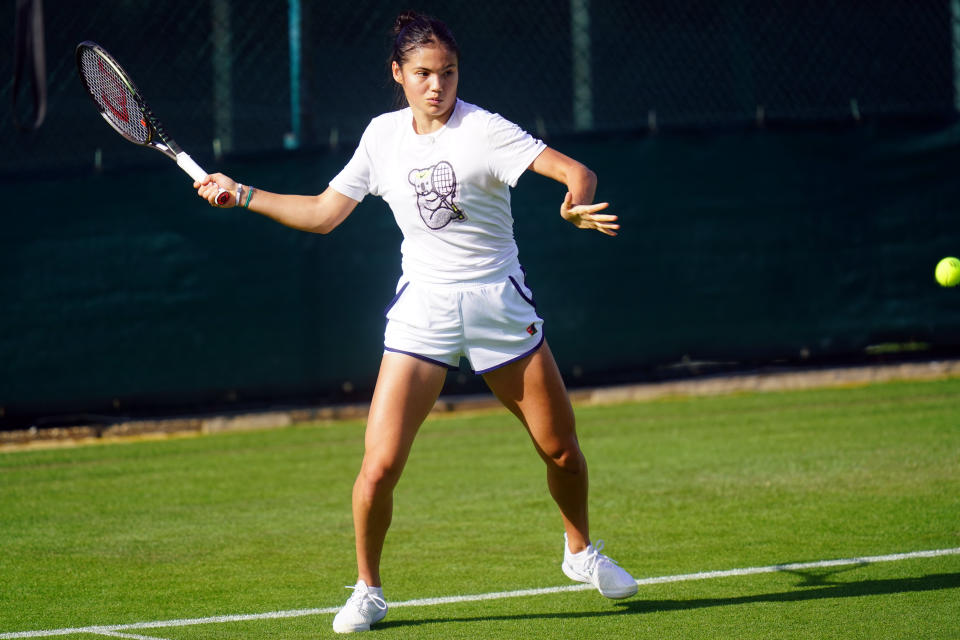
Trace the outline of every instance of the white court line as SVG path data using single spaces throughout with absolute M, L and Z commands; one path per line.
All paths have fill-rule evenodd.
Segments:
M 133 634 L 129 634 L 106 630 L 97 631 L 97 635 L 109 636 L 110 637 L 124 638 L 132 640 L 166 640 L 155 636 L 145 636 Z
M 48 637 L 78 634 L 90 634 L 147 640 L 163 640 L 155 637 L 118 633 L 127 630 L 155 629 L 210 624 L 216 624 L 333 614 L 339 611 L 339 607 L 304 609 L 250 614 L 228 615 L 209 617 L 133 623 L 5 633 L 0 634 L 0 640 Z M 637 579 L 638 586 L 742 576 L 810 569 L 889 562 L 954 555 L 960 555 L 960 547 L 952 548 L 863 557 L 764 566 Z M 580 591 L 593 589 L 592 585 L 578 584 L 568 586 L 421 599 L 387 603 L 391 608 L 410 607 L 423 607 Z

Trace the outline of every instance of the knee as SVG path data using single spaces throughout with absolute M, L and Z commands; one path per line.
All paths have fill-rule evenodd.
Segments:
M 560 470 L 571 475 L 579 475 L 586 472 L 586 460 L 577 442 L 574 440 L 545 452 L 544 458 L 548 465 L 555 467 Z
M 399 481 L 403 466 L 393 464 L 385 460 L 365 458 L 356 482 L 356 489 L 362 495 L 372 500 L 375 496 L 392 491 Z

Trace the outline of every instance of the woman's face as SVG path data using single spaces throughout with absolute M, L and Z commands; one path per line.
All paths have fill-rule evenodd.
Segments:
M 456 55 L 445 46 L 438 44 L 433 44 L 414 49 L 402 66 L 393 61 L 392 68 L 394 80 L 401 85 L 408 103 L 415 112 L 431 120 L 436 119 L 445 122 L 455 105 L 458 81 L 458 61 Z

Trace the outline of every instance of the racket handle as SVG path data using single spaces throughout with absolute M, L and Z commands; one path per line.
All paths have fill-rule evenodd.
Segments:
M 208 174 L 185 152 L 181 152 L 176 155 L 176 162 L 181 168 L 197 182 L 202 181 Z M 221 206 L 225 204 L 229 199 L 230 193 L 220 187 L 216 200 L 217 204 Z
M 178 165 L 182 169 L 196 181 L 200 182 L 208 175 L 189 155 L 184 152 L 181 152 L 176 155 L 176 161 Z

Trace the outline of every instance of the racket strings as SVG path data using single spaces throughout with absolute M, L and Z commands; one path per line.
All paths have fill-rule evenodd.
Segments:
M 102 114 L 123 135 L 135 143 L 143 144 L 149 141 L 151 132 L 141 112 L 137 99 L 126 84 L 98 54 L 88 49 L 83 52 L 81 59 L 81 69 L 89 92 L 99 106 Z
M 455 189 L 456 185 L 456 179 L 451 165 L 446 162 L 439 162 L 436 166 L 433 172 L 432 179 L 434 188 L 438 195 L 445 196 L 451 195 Z
M 452 165 L 445 161 L 441 161 L 434 168 L 431 176 L 434 188 L 434 192 L 440 197 L 442 203 L 448 207 L 453 213 L 455 219 L 461 220 L 465 218 L 464 214 L 460 208 L 452 199 L 455 195 L 457 185 L 456 178 Z

